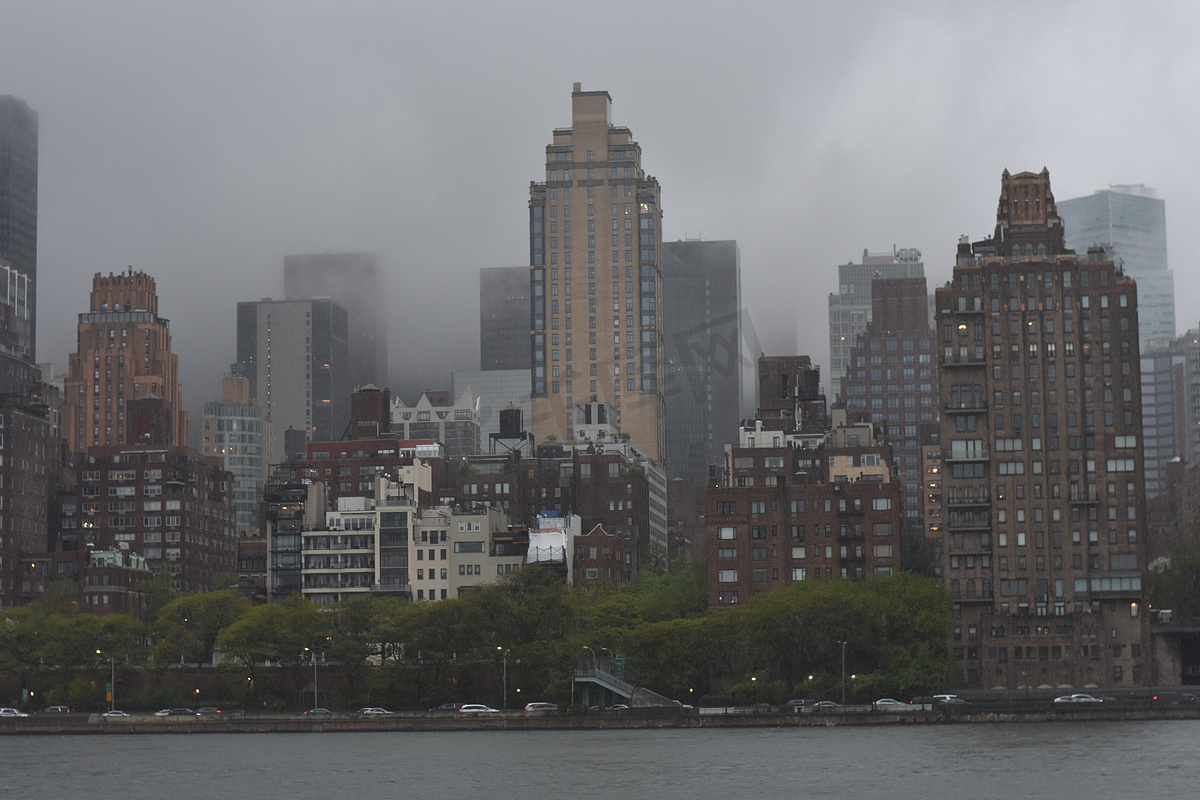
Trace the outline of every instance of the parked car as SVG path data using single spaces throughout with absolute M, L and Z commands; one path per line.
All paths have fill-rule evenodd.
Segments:
M 935 699 L 944 704 L 962 704 L 966 702 L 954 694 L 939 694 L 933 696 Z
M 1065 703 L 1101 703 L 1103 700 L 1092 695 L 1081 693 L 1066 695 L 1055 698 L 1053 702 L 1056 704 Z
M 158 717 L 177 716 L 197 716 L 197 712 L 189 708 L 168 708 L 157 711 L 154 715 Z
M 380 707 L 365 707 L 357 710 L 356 714 L 365 715 L 383 715 L 392 713 Z
M 222 714 L 221 709 L 216 707 L 202 707 L 197 710 L 197 714 L 201 716 L 216 715 Z
M 322 716 L 331 715 L 334 713 L 328 709 L 321 707 L 316 707 L 303 712 L 305 716 Z
M 815 699 L 793 699 L 788 701 L 783 706 L 788 707 L 812 708 L 818 701 Z
M 557 711 L 558 707 L 557 704 L 546 702 L 531 702 L 525 706 L 524 710 L 530 712 L 544 712 Z
M 128 717 L 132 716 L 129 713 L 122 710 L 110 710 L 102 714 L 103 717 L 108 717 L 117 718 Z
M 464 704 L 457 710 L 462 713 L 498 713 L 497 709 L 491 708 L 482 704 Z
M 15 708 L 2 707 L 4 708 L 0 708 L 0 717 L 26 717 L 29 715 Z
M 54 714 L 54 715 L 74 713 L 74 710 L 68 706 L 60 705 L 46 707 L 42 713 L 47 714 Z

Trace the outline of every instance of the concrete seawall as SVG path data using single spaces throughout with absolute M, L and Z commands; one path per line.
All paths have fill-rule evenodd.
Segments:
M 295 714 L 233 714 L 208 717 L 159 717 L 141 714 L 129 717 L 108 718 L 96 713 L 0 719 L 0 735 L 135 734 L 268 733 L 541 730 L 577 730 L 686 728 L 832 727 L 850 725 L 913 725 L 1018 722 L 1169 720 L 1200 719 L 1200 707 L 1126 708 L 1052 706 L 1039 711 L 978 708 L 924 711 L 795 714 L 781 713 L 700 713 L 670 709 L 651 709 L 578 716 L 518 712 L 472 715 L 405 713 L 371 716 L 340 714 L 313 718 Z

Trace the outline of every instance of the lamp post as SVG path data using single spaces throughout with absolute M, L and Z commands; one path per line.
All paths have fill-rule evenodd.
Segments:
M 316 657 L 315 650 L 305 647 L 305 652 L 309 653 L 312 662 L 313 670 L 313 708 L 319 707 L 318 698 L 317 672 Z
M 108 657 L 110 661 L 110 667 L 109 700 L 109 711 L 115 710 L 115 661 L 111 653 Z M 101 650 L 97 649 L 96 654 L 104 656 Z
M 608 653 L 610 660 L 610 670 L 608 671 L 615 673 L 615 653 L 610 649 L 606 647 L 601 647 L 602 651 L 604 651 Z
M 844 706 L 846 701 L 845 688 L 845 650 L 847 642 L 843 640 L 838 642 L 841 646 L 841 681 L 842 705 Z
M 512 651 L 498 646 L 496 646 L 498 651 L 502 650 L 502 672 L 503 700 L 502 709 L 507 709 L 507 659 Z
M 595 652 L 591 647 L 587 646 L 583 646 L 583 649 L 587 650 L 591 654 L 592 660 L 592 668 L 594 672 L 597 669 L 596 656 Z

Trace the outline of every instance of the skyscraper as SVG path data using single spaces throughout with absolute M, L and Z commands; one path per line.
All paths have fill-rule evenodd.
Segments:
M 1153 341 L 1174 339 L 1176 335 L 1173 276 L 1168 267 L 1164 201 L 1156 197 L 1154 189 L 1138 185 L 1115 185 L 1088 196 L 1061 201 L 1058 205 L 1066 247 L 1082 255 L 1095 245 L 1107 248 L 1114 263 L 1138 283 L 1139 335 L 1144 351 Z
M 284 266 L 285 296 L 294 300 L 320 298 L 331 298 L 347 313 L 347 338 L 350 384 L 355 387 L 370 385 L 383 386 L 388 383 L 387 315 L 381 305 L 384 294 L 377 255 L 371 253 L 285 255 Z
M 872 283 L 873 320 L 857 335 L 852 357 L 839 390 L 851 419 L 868 419 L 886 433 L 894 449 L 896 466 L 903 479 L 903 509 L 906 520 L 918 521 L 923 517 L 920 424 L 935 424 L 937 417 L 937 370 L 934 361 L 934 341 L 928 318 L 928 297 L 924 277 L 875 279 Z
M 131 267 L 126 273 L 94 274 L 89 311 L 78 316 L 78 351 L 69 357 L 69 373 L 65 382 L 61 424 L 69 447 L 79 455 L 90 447 L 135 444 L 131 404 L 146 398 L 162 401 L 159 408 L 165 415 L 166 430 L 156 432 L 155 439 L 168 445 L 188 445 L 187 415 L 183 408 L 177 356 L 171 350 L 169 320 L 159 316 L 155 279 Z
M 663 242 L 662 249 L 663 336 L 665 357 L 665 382 L 668 479 L 685 478 L 700 486 L 709 478 L 709 465 L 720 465 L 724 459 L 723 445 L 737 440 L 741 414 L 744 339 L 742 329 L 743 313 L 740 288 L 740 254 L 736 241 L 691 241 Z
M 841 401 L 841 382 L 851 364 L 857 335 L 863 331 L 871 320 L 872 310 L 871 281 L 880 278 L 913 278 L 924 277 L 924 267 L 920 250 L 907 248 L 887 253 L 871 253 L 864 249 L 861 264 L 848 263 L 838 266 L 839 292 L 830 294 L 828 299 L 830 348 L 830 395 Z
M 335 441 L 342 438 L 350 421 L 350 397 L 353 389 L 349 369 L 347 312 L 331 299 L 289 300 L 279 301 L 265 299 L 255 302 L 238 303 L 237 360 L 249 382 L 250 399 L 255 401 L 272 426 L 271 452 L 279 459 L 287 452 L 284 442 L 289 428 L 304 432 L 307 441 Z
M 666 457 L 660 262 L 661 219 L 659 182 L 643 170 L 641 148 L 627 128 L 611 124 L 611 98 L 606 91 L 583 92 L 577 82 L 572 93 L 572 127 L 555 129 L 552 143 L 546 147 L 545 180 L 531 183 L 529 204 L 531 284 L 532 430 L 540 438 L 570 439 L 577 407 L 592 401 L 608 403 L 618 410 L 620 429 L 661 463 Z
M 952 646 L 970 687 L 1018 688 L 1045 685 L 1063 687 L 1138 685 L 1149 680 L 1150 659 L 1141 577 L 1145 564 L 1146 531 L 1139 382 L 1137 285 L 1108 262 L 1067 254 L 1047 170 L 1003 175 L 995 238 L 974 244 L 962 242 L 950 286 L 936 290 L 940 380 L 943 515 L 941 573 L 956 605 Z
M 7 262 L 10 267 L 28 278 L 28 301 L 30 350 L 29 361 L 35 361 L 36 336 L 38 168 L 38 116 L 23 100 L 10 96 L 0 96 L 0 262 Z
M 530 350 L 528 341 L 530 321 L 530 275 L 528 267 L 495 267 L 480 269 L 480 370 L 528 370 L 530 366 Z

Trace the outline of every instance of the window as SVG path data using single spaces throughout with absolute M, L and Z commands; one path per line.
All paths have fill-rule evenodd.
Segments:
M 737 570 L 719 570 L 717 576 L 718 582 L 724 583 L 737 582 Z

